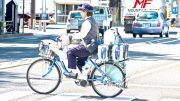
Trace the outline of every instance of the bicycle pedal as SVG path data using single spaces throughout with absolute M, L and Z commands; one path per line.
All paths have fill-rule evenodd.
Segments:
M 75 80 L 75 84 L 79 86 L 85 87 L 89 85 L 89 82 L 87 80 L 79 79 L 80 80 Z
M 76 85 L 80 86 L 79 80 L 76 80 L 74 81 Z

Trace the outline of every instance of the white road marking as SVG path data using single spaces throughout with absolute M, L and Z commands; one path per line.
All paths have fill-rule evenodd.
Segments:
M 180 41 L 180 40 L 170 40 L 172 41 L 167 41 L 159 43 L 160 44 L 165 44 L 173 42 Z
M 134 79 L 138 77 L 152 73 L 162 70 L 166 68 L 172 67 L 176 65 L 180 65 L 180 62 L 176 62 L 174 63 L 160 67 L 153 69 L 148 70 L 140 73 L 138 73 L 129 77 L 130 78 L 126 78 L 129 80 Z
M 146 87 L 150 88 L 149 87 L 153 88 L 157 88 L 160 89 L 158 88 L 167 89 L 180 89 L 180 86 L 173 86 L 159 85 L 154 85 L 142 84 L 138 84 L 132 83 L 127 85 L 129 86 L 142 87 Z
M 130 44 L 131 49 L 132 48 L 135 48 L 141 46 L 147 45 L 147 43 L 150 44 L 166 44 L 172 42 L 180 41 L 180 39 L 173 40 L 162 42 L 159 41 L 163 40 L 168 38 L 164 38 L 162 39 L 157 39 L 149 41 L 146 41 L 138 43 Z M 153 42 L 159 42 L 157 43 L 151 43 Z
M 9 92 L 8 92 L 0 94 L 0 100 L 3 101 L 7 101 L 19 98 L 25 96 L 35 93 L 32 91 L 11 91 Z
M 180 99 L 174 98 L 164 98 L 159 101 L 180 101 Z
M 34 47 L 34 48 L 38 47 L 38 44 L 14 44 L 10 43 L 12 44 L 6 43 L 0 43 L 0 47 Z
M 49 97 L 45 99 L 39 101 L 69 101 L 79 98 L 85 94 L 73 93 L 62 93 L 60 94 L 59 94 L 55 96 Z

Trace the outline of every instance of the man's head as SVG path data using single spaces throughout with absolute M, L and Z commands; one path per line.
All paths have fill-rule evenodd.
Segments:
M 84 20 L 87 16 L 92 16 L 93 14 L 93 6 L 90 5 L 86 3 L 83 4 L 79 6 L 78 7 L 79 10 L 81 10 L 81 14 Z

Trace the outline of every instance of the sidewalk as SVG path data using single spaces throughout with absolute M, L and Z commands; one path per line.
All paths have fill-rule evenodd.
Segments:
M 32 33 L 28 32 L 30 33 L 2 33 L 0 34 L 0 38 L 15 37 L 20 36 L 32 36 L 34 34 Z
M 35 34 L 48 34 L 48 32 L 45 32 L 37 30 L 26 28 L 25 29 L 24 33 L 20 32 L 21 33 L 18 33 L 14 32 L 16 33 L 12 32 L 8 32 L 2 33 L 0 34 L 0 38 L 12 37 L 23 36 L 31 36 Z

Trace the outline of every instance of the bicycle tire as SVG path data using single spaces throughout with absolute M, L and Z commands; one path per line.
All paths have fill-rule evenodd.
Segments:
M 51 93 L 56 90 L 60 83 L 62 78 L 60 77 L 62 77 L 62 73 L 60 69 L 57 65 L 58 64 L 54 63 L 54 67 L 51 72 L 47 75 L 43 77 L 42 75 L 46 74 L 49 69 L 48 68 L 51 63 L 53 63 L 53 61 L 49 59 L 39 59 L 35 61 L 29 66 L 29 67 L 27 71 L 26 76 L 27 82 L 30 88 L 37 93 L 42 94 L 47 94 Z M 42 63 L 44 64 L 39 64 Z M 46 65 L 47 64 L 49 65 Z
M 123 92 L 123 90 L 125 83 L 125 73 L 123 73 L 122 69 L 117 65 L 110 61 L 109 61 L 102 63 L 98 64 L 98 67 L 107 74 L 110 78 L 111 79 L 110 83 L 114 82 L 115 84 L 117 81 L 115 81 L 115 77 L 113 81 L 113 77 L 117 76 L 119 77 L 120 75 L 120 80 L 118 80 L 118 84 L 119 82 L 120 86 L 117 87 L 114 85 L 113 84 L 114 88 L 112 87 L 114 89 L 108 89 L 110 86 L 108 84 L 103 84 L 104 81 L 105 83 L 106 79 L 105 81 L 106 78 L 104 78 L 103 82 L 101 81 L 96 79 L 99 77 L 100 79 L 102 76 L 100 72 L 95 68 L 93 70 L 91 74 L 91 79 L 94 79 L 91 82 L 93 90 L 100 96 L 104 98 L 111 98 L 115 97 L 119 95 Z M 115 68 L 111 70 L 113 71 L 109 70 L 109 73 L 108 71 L 107 73 L 108 69 L 107 70 L 109 64 L 110 68 Z M 102 87 L 98 88 L 95 86 L 99 86 L 102 85 Z M 98 82 L 98 85 L 96 85 L 96 82 Z M 106 85 L 107 85 L 109 86 L 107 87 Z M 109 93 L 113 92 L 112 93 L 112 94 Z M 104 67 L 106 68 L 103 68 Z

